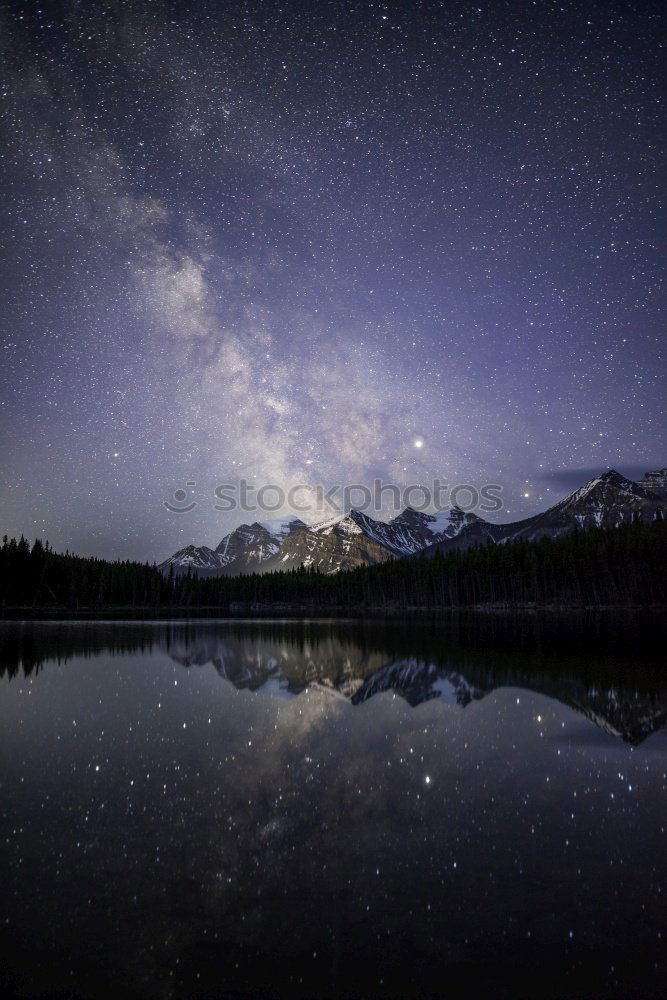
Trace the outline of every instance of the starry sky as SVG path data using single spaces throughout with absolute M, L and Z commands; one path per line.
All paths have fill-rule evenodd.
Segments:
M 0 172 L 3 192 L 0 220 L 0 529 L 87 554 L 159 559 L 190 541 L 215 546 L 224 533 L 253 515 L 215 511 L 213 489 L 222 482 L 339 484 L 354 482 L 503 484 L 504 507 L 496 519 L 516 519 L 544 508 L 597 471 L 612 466 L 631 476 L 665 464 L 659 190 L 660 130 L 659 23 L 657 3 L 262 2 L 10 2 L 0 11 Z M 163 504 L 184 486 L 197 505 L 188 515 L 169 512 Z

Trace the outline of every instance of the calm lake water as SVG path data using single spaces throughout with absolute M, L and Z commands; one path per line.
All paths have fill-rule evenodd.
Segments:
M 38 997 L 636 997 L 665 996 L 667 774 L 665 632 L 654 620 L 537 618 L 423 622 L 96 622 L 0 623 L 0 799 L 2 979 L 5 996 Z

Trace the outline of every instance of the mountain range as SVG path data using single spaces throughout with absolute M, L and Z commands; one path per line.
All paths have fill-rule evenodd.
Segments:
M 574 530 L 595 527 L 611 528 L 636 520 L 650 521 L 663 517 L 667 501 L 667 468 L 647 473 L 640 482 L 628 479 L 612 469 L 591 480 L 545 511 L 523 520 L 502 524 L 491 523 L 458 507 L 431 514 L 409 507 L 388 522 L 376 520 L 359 510 L 352 510 L 336 519 L 310 526 L 297 518 L 241 525 L 225 536 L 216 547 L 187 545 L 158 565 L 162 571 L 183 574 L 189 572 L 202 576 L 236 575 L 314 566 L 319 572 L 327 573 L 419 554 L 431 557 L 437 553 L 489 544 L 499 544 L 518 539 L 535 540 L 545 536 L 558 538 Z

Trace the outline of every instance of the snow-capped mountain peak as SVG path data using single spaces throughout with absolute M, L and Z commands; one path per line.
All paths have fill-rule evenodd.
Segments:
M 288 535 L 294 531 L 299 530 L 307 526 L 299 517 L 284 517 L 266 520 L 257 523 L 267 530 L 272 536 L 282 541 Z
M 191 544 L 179 550 L 157 567 L 164 572 L 169 572 L 169 567 L 173 565 L 174 573 L 185 574 L 190 571 L 199 575 L 209 575 L 217 573 L 223 565 L 218 554 L 212 549 L 206 546 L 196 546 Z
M 584 501 L 601 504 L 608 503 L 612 497 L 646 499 L 651 497 L 648 490 L 643 486 L 626 478 L 615 470 L 611 469 L 591 480 L 583 486 L 576 490 L 555 506 L 562 510 L 579 506 Z
M 275 555 L 287 537 L 294 532 L 305 528 L 304 522 L 297 518 L 279 518 L 264 523 L 256 521 L 251 524 L 242 524 L 225 536 L 217 546 L 216 551 L 221 558 L 223 567 L 229 567 L 231 571 L 242 572 L 258 566 Z
M 458 507 L 429 513 L 409 506 L 388 522 L 377 520 L 360 510 L 354 509 L 311 526 L 296 518 L 282 518 L 240 525 L 224 537 L 215 550 L 202 546 L 186 546 L 160 565 L 165 572 L 172 566 L 177 573 L 191 571 L 201 575 L 233 574 L 258 571 L 262 572 L 301 566 L 312 566 L 325 573 L 422 553 L 427 555 L 482 545 L 565 535 L 572 530 L 593 527 L 611 528 L 638 519 L 650 521 L 664 516 L 667 494 L 667 468 L 647 473 L 641 482 L 634 482 L 611 468 L 589 481 L 544 512 L 524 520 L 505 524 L 493 524 Z
M 478 520 L 477 515 L 464 513 L 460 507 L 430 513 L 419 511 L 412 507 L 408 507 L 388 523 L 385 543 L 401 554 L 415 553 L 437 542 L 456 537 L 466 525 Z

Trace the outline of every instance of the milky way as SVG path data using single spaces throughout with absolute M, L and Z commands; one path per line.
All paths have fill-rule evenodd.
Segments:
M 526 516 L 564 495 L 566 481 L 611 466 L 631 475 L 664 463 L 664 362 L 660 321 L 658 7 L 653 4 L 488 3 L 318 4 L 139 2 L 6 4 L 0 17 L 2 60 L 1 381 L 2 531 L 46 537 L 56 546 L 94 554 L 160 558 L 189 541 L 212 544 L 248 515 L 214 510 L 213 487 L 243 477 L 257 484 L 392 482 L 500 483 L 504 489 L 503 519 Z M 186 484 L 198 506 L 188 515 L 168 512 L 162 502 Z

